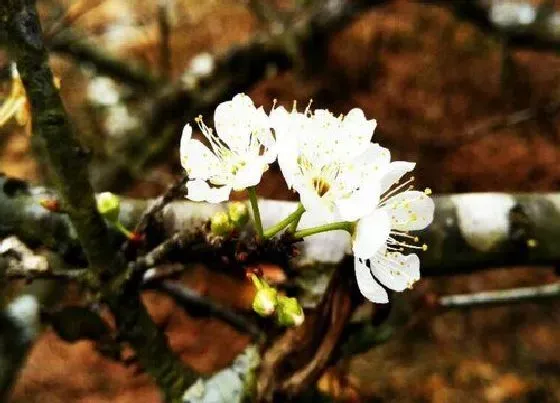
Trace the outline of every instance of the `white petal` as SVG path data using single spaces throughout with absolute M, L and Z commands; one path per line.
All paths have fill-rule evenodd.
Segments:
M 293 183 L 294 190 L 299 193 L 301 202 L 307 212 L 311 213 L 318 218 L 321 222 L 319 225 L 325 224 L 329 222 L 333 222 L 335 218 L 334 211 L 334 204 L 319 196 L 310 183 L 305 183 L 305 179 L 299 176 L 292 178 L 296 181 Z
M 354 263 L 355 272 L 358 286 L 363 296 L 375 303 L 388 303 L 388 296 L 387 292 L 374 278 L 366 264 L 356 257 Z
M 358 108 L 354 108 L 345 116 L 341 124 L 341 133 L 345 138 L 340 140 L 348 140 L 347 143 L 353 145 L 353 150 L 358 153 L 362 151 L 364 146 L 366 146 L 370 142 L 377 124 L 375 120 L 367 120 L 362 110 Z
M 424 229 L 433 221 L 434 209 L 435 208 L 433 200 L 423 192 L 417 191 L 406 191 L 397 194 L 389 198 L 382 209 L 386 210 L 391 216 L 392 228 L 403 231 L 411 231 Z
M 261 149 L 264 149 L 264 152 L 259 155 L 265 160 L 267 164 L 271 164 L 276 160 L 278 149 L 274 138 L 270 130 L 267 129 L 258 134 L 258 141 L 261 146 L 257 149 L 260 154 Z
M 297 137 L 298 132 L 296 119 L 294 115 L 287 112 L 285 108 L 281 107 L 277 107 L 271 111 L 270 116 L 271 124 L 275 132 L 276 140 L 276 145 L 278 153 L 278 162 L 283 175 L 288 186 L 291 190 L 293 183 L 293 177 L 297 170 L 297 160 L 299 153 Z
M 337 182 L 345 184 L 347 189 L 354 189 L 365 183 L 373 181 L 380 182 L 381 177 L 386 173 L 390 162 L 390 154 L 389 150 L 376 144 L 370 143 L 366 146 L 361 147 L 361 152 L 358 156 L 354 156 L 350 158 L 344 163 L 343 168 L 337 176 Z M 344 154 L 339 157 L 344 160 L 348 157 Z
M 364 185 L 350 195 L 350 197 L 341 199 L 335 201 L 338 213 L 342 221 L 355 221 L 372 213 L 376 208 L 379 202 L 380 193 L 379 190 L 379 183 L 375 181 Z
M 371 271 L 376 278 L 385 286 L 396 291 L 401 291 L 412 286 L 420 277 L 419 268 L 420 264 L 418 256 L 414 254 L 404 255 L 399 252 L 387 252 L 381 250 L 370 260 Z
M 250 143 L 252 128 L 253 115 L 257 113 L 257 110 L 249 97 L 243 94 L 238 94 L 232 100 L 223 102 L 216 108 L 214 116 L 214 124 L 218 135 L 231 150 L 235 152 L 242 153 L 246 151 Z
M 233 185 L 233 190 L 238 191 L 245 189 L 250 186 L 256 186 L 260 181 L 263 174 L 266 170 L 268 166 L 262 157 L 255 157 L 254 160 L 247 163 L 243 167 L 238 170 L 234 177 L 232 187 Z
M 386 173 L 383 176 L 381 180 L 382 183 L 381 188 L 382 195 L 384 193 L 404 175 L 414 169 L 415 163 L 403 161 L 393 161 L 389 166 Z
M 187 189 L 187 193 L 186 198 L 195 201 L 206 201 L 212 203 L 217 203 L 229 200 L 229 195 L 231 191 L 231 187 L 229 186 L 216 187 L 214 188 L 210 187 L 209 184 L 204 181 L 200 180 L 193 180 L 186 183 Z
M 214 155 L 210 149 L 204 145 L 199 140 L 193 139 L 189 139 L 186 137 L 181 138 L 181 163 L 190 178 L 195 179 L 208 180 L 211 176 L 218 175 L 223 170 L 222 165 L 218 158 Z
M 361 219 L 357 223 L 352 243 L 353 252 L 355 256 L 363 259 L 367 259 L 375 255 L 378 250 L 384 246 L 389 236 L 391 226 L 390 217 L 385 211 L 378 209 L 371 214 Z
M 188 145 L 192 137 L 192 128 L 190 124 L 186 124 L 183 129 L 182 132 L 181 140 L 180 145 L 180 153 L 181 157 L 187 154 L 189 148 Z

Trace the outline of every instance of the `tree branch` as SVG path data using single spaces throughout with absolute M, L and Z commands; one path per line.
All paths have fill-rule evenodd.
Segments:
M 557 241 L 560 237 L 560 193 L 538 194 L 477 193 L 433 197 L 436 207 L 434 221 L 427 229 L 418 233 L 419 238 L 429 246 L 427 252 L 421 252 L 422 276 L 454 275 L 487 268 L 527 265 L 553 267 L 560 262 L 560 250 L 557 246 Z M 60 253 L 68 250 L 56 248 L 58 242 L 63 245 L 76 245 L 76 235 L 65 215 L 49 212 L 40 207 L 39 200 L 49 194 L 45 188 L 27 186 L 18 181 L 19 190 L 13 191 L 10 179 L 0 177 L 0 234 L 14 233 L 26 243 L 40 243 L 45 240 Z M 225 209 L 224 205 L 175 201 L 166 205 L 158 219 L 167 239 L 189 227 L 194 233 L 214 214 Z M 348 237 L 334 237 L 324 244 L 324 249 L 317 251 L 306 247 L 305 241 L 298 264 L 306 265 L 311 262 L 325 260 L 327 255 L 332 263 L 337 263 L 350 249 Z M 262 200 L 259 202 L 264 227 L 271 226 L 295 210 L 297 202 Z M 122 198 L 120 219 L 126 227 L 133 227 L 138 222 L 150 201 Z M 35 230 L 41 224 L 42 231 Z
M 515 303 L 538 302 L 552 299 L 560 297 L 560 283 L 556 283 L 539 286 L 509 289 L 468 294 L 452 295 L 444 296 L 440 297 L 437 306 L 447 309 L 459 309 L 475 307 L 481 307 L 499 305 L 507 305 Z
M 558 27 L 558 12 L 546 1 L 539 5 L 528 2 L 510 2 L 510 4 L 499 4 L 499 2 L 492 2 L 488 5 L 483 5 L 481 1 L 475 0 L 419 0 L 424 3 L 437 4 L 449 7 L 455 14 L 459 18 L 472 23 L 485 32 L 507 38 L 508 45 L 513 47 L 556 52 L 560 51 L 560 37 Z M 520 15 L 528 15 L 532 17 L 527 20 Z
M 258 326 L 242 315 L 235 312 L 228 308 L 200 295 L 191 289 L 181 284 L 175 282 L 164 280 L 155 279 L 149 280 L 143 285 L 145 289 L 153 290 L 164 293 L 172 297 L 177 304 L 184 308 L 186 312 L 195 317 L 212 317 L 222 321 L 228 324 L 240 332 L 248 334 L 257 342 L 263 342 L 264 336 Z
M 69 57 L 80 64 L 89 64 L 95 67 L 96 71 L 100 74 L 108 76 L 118 81 L 129 85 L 137 89 L 147 91 L 155 89 L 162 85 L 162 80 L 154 76 L 148 71 L 144 69 L 137 64 L 132 63 L 128 60 L 123 60 L 101 50 L 99 46 L 92 43 L 88 40 L 78 34 L 70 28 L 66 28 L 48 39 L 48 46 L 52 52 Z
M 137 283 L 128 282 L 124 288 L 122 275 L 127 267 L 110 243 L 107 228 L 97 209 L 91 185 L 88 180 L 87 162 L 80 146 L 74 137 L 58 92 L 53 82 L 53 76 L 48 64 L 48 55 L 43 42 L 41 27 L 33 0 L 7 0 L 0 3 L 0 20 L 5 21 L 0 27 L 0 39 L 15 59 L 32 109 L 34 129 L 43 146 L 55 184 L 65 210 L 68 214 L 90 266 L 92 273 L 103 288 L 103 296 L 114 314 L 118 330 L 124 339 L 132 346 L 142 367 L 151 374 L 169 402 L 180 401 L 184 392 L 197 378 L 193 372 L 185 369 L 177 356 L 171 351 L 166 338 L 157 328 L 140 300 Z

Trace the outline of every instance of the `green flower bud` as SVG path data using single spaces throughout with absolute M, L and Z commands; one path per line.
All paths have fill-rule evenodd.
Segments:
M 223 236 L 229 234 L 233 230 L 233 226 L 227 213 L 223 212 L 217 212 L 211 219 L 211 232 L 216 235 Z
M 269 316 L 275 312 L 277 301 L 277 290 L 273 288 L 267 286 L 262 288 L 258 289 L 252 304 L 254 311 L 258 314 L 262 316 Z
M 276 311 L 277 315 L 277 320 L 280 325 L 287 326 L 298 326 L 302 324 L 304 320 L 304 314 L 303 310 L 301 306 L 298 302 L 296 298 L 283 296 L 279 296 L 277 300 L 277 307 Z
M 228 211 L 229 217 L 234 226 L 238 228 L 242 227 L 248 222 L 249 218 L 249 211 L 246 203 L 242 202 L 231 202 L 228 206 Z
M 120 201 L 119 197 L 114 194 L 110 192 L 102 192 L 97 197 L 97 208 L 100 213 L 104 218 L 113 223 L 117 223 L 120 209 Z

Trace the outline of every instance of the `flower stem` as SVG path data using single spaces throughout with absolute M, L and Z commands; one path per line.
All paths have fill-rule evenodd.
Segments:
M 353 223 L 349 221 L 340 221 L 342 222 L 337 222 L 315 227 L 305 229 L 297 231 L 293 234 L 294 238 L 298 239 L 307 237 L 318 233 L 336 230 L 343 230 L 347 231 L 351 233 L 353 229 Z
M 282 220 L 273 226 L 267 229 L 264 233 L 264 239 L 268 239 L 272 237 L 291 223 L 299 221 L 299 220 L 305 209 L 301 203 L 299 203 L 297 209 Z
M 253 212 L 255 225 L 257 233 L 260 239 L 264 239 L 264 232 L 261 220 L 258 204 L 255 187 L 253 186 L 247 188 L 249 198 Z
M 120 221 L 117 221 L 113 223 L 116 229 L 123 233 L 127 238 L 130 238 L 132 234 L 132 232 L 127 229 Z
M 300 214 L 296 219 L 292 221 L 292 222 L 289 226 L 288 231 L 292 233 L 296 231 L 298 224 L 300 221 L 302 214 Z

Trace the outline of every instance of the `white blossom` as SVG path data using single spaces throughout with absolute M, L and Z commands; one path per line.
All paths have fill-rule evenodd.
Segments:
M 306 210 L 300 223 L 300 228 L 305 228 L 307 222 L 317 225 L 338 221 L 354 221 L 372 212 L 377 204 L 380 195 L 378 174 L 389 164 L 390 155 L 388 150 L 370 142 L 376 125 L 376 121 L 366 119 L 361 109 L 352 109 L 346 116 L 336 117 L 327 110 L 310 111 L 308 107 L 303 114 L 296 111 L 289 112 L 281 106 L 273 110 L 270 115 L 272 124 L 275 131 L 278 149 L 278 161 L 288 187 L 299 193 L 301 201 Z
M 228 200 L 230 192 L 242 190 L 248 187 L 257 185 L 270 164 L 276 159 L 276 150 L 274 138 L 270 130 L 269 119 L 263 108 L 256 108 L 250 98 L 244 94 L 238 94 L 232 100 L 221 103 L 217 108 L 214 115 L 215 131 L 204 124 L 202 119 L 198 118 L 197 122 L 203 135 L 209 143 L 209 148 L 200 141 L 192 138 L 192 127 L 188 124 L 184 127 L 180 145 L 181 162 L 189 177 L 187 198 L 196 201 L 206 201 L 215 203 Z
M 419 268 L 420 264 L 418 256 L 412 252 L 426 249 L 425 245 L 419 246 L 417 237 L 407 232 L 424 229 L 433 221 L 434 203 L 428 196 L 431 192 L 427 190 L 423 192 L 412 190 L 410 184 L 414 178 L 399 184 L 400 177 L 413 170 L 415 163 L 397 161 L 390 164 L 381 179 L 381 190 L 383 195 L 376 209 L 370 214 L 358 221 L 354 230 L 352 247 L 355 261 L 355 270 L 359 289 L 364 296 L 373 302 L 380 303 L 388 303 L 388 294 L 384 287 L 400 292 L 409 287 L 420 278 Z

